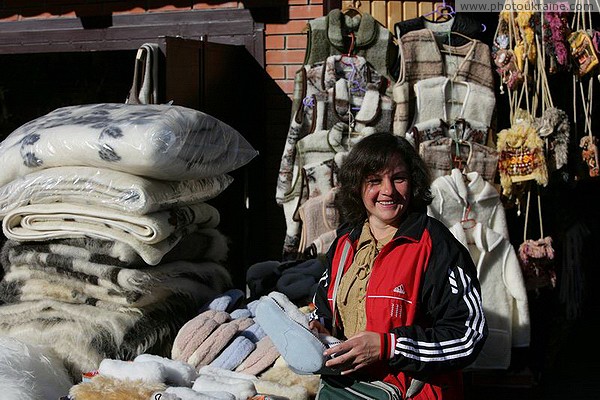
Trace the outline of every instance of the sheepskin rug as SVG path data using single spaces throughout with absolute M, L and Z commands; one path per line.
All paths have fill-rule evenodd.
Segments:
M 63 363 L 49 348 L 37 345 L 28 344 L 15 338 L 0 336 L 0 383 L 1 393 L 0 397 L 4 400 L 26 400 L 57 399 L 68 394 L 69 390 L 73 384 Z

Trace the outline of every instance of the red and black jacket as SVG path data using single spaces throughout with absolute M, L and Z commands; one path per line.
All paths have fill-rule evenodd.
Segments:
M 394 238 L 381 249 L 374 262 L 367 287 L 365 305 L 368 331 L 379 332 L 381 336 L 381 363 L 369 368 L 369 373 L 373 379 L 382 379 L 398 386 L 404 393 L 412 377 L 427 381 L 426 387 L 413 399 L 462 399 L 461 369 L 474 361 L 487 337 L 487 326 L 484 318 L 480 288 L 475 267 L 468 251 L 441 222 L 422 213 L 409 213 L 401 224 Z M 327 267 L 314 298 L 316 309 L 312 318 L 318 318 L 330 331 L 334 323 L 341 337 L 344 331 L 338 314 L 332 312 L 340 277 L 351 265 L 362 227 L 342 226 L 327 254 Z

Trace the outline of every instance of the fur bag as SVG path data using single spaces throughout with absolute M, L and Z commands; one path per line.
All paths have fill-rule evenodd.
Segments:
M 568 160 L 568 149 L 570 134 L 570 127 L 567 113 L 555 107 L 550 107 L 544 111 L 540 117 L 535 119 L 534 124 L 538 134 L 544 141 L 546 163 L 549 172 L 555 171 L 566 165 Z
M 530 204 L 531 190 L 529 190 L 527 196 L 527 200 L 524 231 L 524 241 L 519 247 L 518 254 L 525 284 L 527 290 L 537 290 L 546 287 L 555 288 L 557 281 L 557 277 L 554 260 L 555 256 L 552 244 L 552 238 L 549 236 L 544 236 L 543 229 L 541 206 L 541 199 L 538 192 L 538 206 L 540 237 L 539 239 L 527 239 L 527 225 L 529 217 L 529 208 Z
M 546 287 L 555 287 L 557 282 L 557 277 L 554 265 L 554 250 L 552 246 L 552 239 L 549 235 L 536 240 L 530 239 L 523 242 L 519 247 L 518 253 L 527 290 L 534 290 Z

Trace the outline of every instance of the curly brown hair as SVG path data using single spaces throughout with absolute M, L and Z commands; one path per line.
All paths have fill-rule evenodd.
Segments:
M 386 132 L 380 132 L 367 136 L 356 143 L 344 160 L 338 174 L 339 188 L 336 196 L 335 203 L 341 217 L 341 221 L 354 225 L 358 225 L 364 222 L 367 217 L 367 212 L 363 203 L 361 193 L 363 183 L 368 176 L 385 169 L 394 157 L 401 157 L 410 173 L 411 195 L 408 211 L 416 211 L 425 212 L 427 207 L 432 201 L 433 197 L 430 190 L 431 176 L 429 169 L 414 147 L 405 138 Z

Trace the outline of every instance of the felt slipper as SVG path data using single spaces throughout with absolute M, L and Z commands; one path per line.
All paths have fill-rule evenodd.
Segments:
M 324 366 L 326 359 L 322 353 L 329 347 L 317 337 L 308 327 L 307 317 L 282 294 L 273 294 L 261 297 L 257 306 L 255 321 L 260 325 L 291 369 L 298 374 L 338 374 L 334 371 Z

